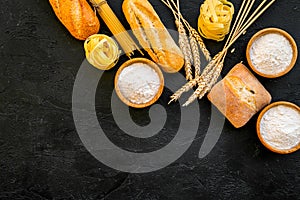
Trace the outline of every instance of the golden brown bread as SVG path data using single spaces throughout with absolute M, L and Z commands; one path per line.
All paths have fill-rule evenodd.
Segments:
M 122 8 L 125 16 L 132 29 L 134 34 L 143 48 L 145 49 L 153 60 L 160 65 L 165 72 L 173 73 L 179 71 L 183 65 L 184 61 L 182 53 L 161 21 L 159 17 L 151 5 L 147 0 L 125 0 L 123 3 Z
M 61 22 L 68 30 L 74 37 L 80 40 L 84 40 L 90 36 L 99 32 L 100 24 L 95 12 L 92 9 L 88 3 L 84 0 L 49 0 L 50 3 L 56 15 Z
M 244 126 L 251 118 L 254 115 L 265 106 L 271 102 L 271 96 L 268 92 L 263 86 L 256 78 L 243 64 L 239 63 L 225 76 L 223 80 L 217 83 L 212 89 L 208 95 L 208 99 L 220 110 L 233 125 L 234 127 L 238 128 Z

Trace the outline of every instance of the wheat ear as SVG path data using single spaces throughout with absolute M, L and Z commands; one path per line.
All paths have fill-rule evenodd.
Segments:
M 183 54 L 184 58 L 185 61 L 184 66 L 186 77 L 187 80 L 191 80 L 193 79 L 192 72 L 192 62 L 191 64 L 192 56 L 191 47 L 188 41 L 188 38 L 186 32 L 182 23 L 177 19 L 176 18 L 175 22 L 178 29 L 179 35 L 179 41 L 178 39 L 179 46 Z
M 182 23 L 179 19 L 176 19 L 175 22 L 176 25 L 178 30 L 179 35 L 179 39 L 181 39 L 184 43 L 180 47 L 183 52 L 183 50 L 185 51 L 187 55 L 189 60 L 191 63 L 192 65 L 193 59 L 192 52 L 188 37 L 185 29 L 183 24 Z
M 193 60 L 195 71 L 195 77 L 200 76 L 201 68 L 200 69 L 201 64 L 200 55 L 199 51 L 198 44 L 195 38 L 190 35 L 189 40 L 190 38 L 190 44 L 193 56 Z
M 205 86 L 207 82 L 207 75 L 209 75 L 209 74 L 220 58 L 221 52 L 214 56 L 214 57 L 208 64 L 201 75 L 196 77 L 192 80 L 188 82 L 178 90 L 170 97 L 171 99 L 169 102 L 169 104 L 174 101 L 176 101 L 180 98 L 182 94 L 188 91 L 198 84 L 198 87 L 201 87 L 201 85 Z M 197 99 L 197 96 L 196 97 Z
M 200 99 L 210 90 L 212 86 L 216 81 L 223 67 L 224 59 L 224 52 L 220 52 L 212 59 L 203 72 L 201 76 L 203 78 L 199 79 L 198 80 L 198 87 L 185 103 L 183 106 L 187 106 L 192 103 L 192 102 L 198 98 Z
M 176 101 L 180 98 L 183 93 L 187 92 L 191 89 L 196 85 L 200 78 L 200 76 L 196 78 L 189 81 L 183 86 L 178 90 L 170 97 L 171 99 L 168 104 L 169 104 L 174 101 Z
M 214 70 L 215 72 L 213 74 L 212 78 L 211 78 L 209 83 L 208 86 L 208 88 L 209 92 L 212 88 L 217 82 L 218 78 L 220 75 L 224 65 L 224 60 L 226 56 L 226 52 L 222 59 L 220 63 L 218 63 L 215 70 Z M 198 98 L 202 99 L 201 98 L 206 94 L 202 95 L 200 94 Z
M 211 60 L 211 56 L 210 53 L 206 47 L 201 37 L 197 31 L 193 28 L 190 25 L 190 31 L 192 35 L 196 40 L 198 42 L 199 46 L 205 57 L 207 61 L 210 61 Z
M 209 52 L 206 47 L 206 46 L 203 41 L 201 37 L 197 31 L 192 27 L 186 19 L 184 19 L 184 18 L 180 12 L 179 3 L 179 1 L 177 1 L 177 5 L 171 0 L 161 0 L 166 6 L 170 8 L 173 13 L 175 17 L 181 19 L 186 27 L 190 32 L 199 44 L 200 48 L 204 55 L 207 61 L 210 61 L 211 59 L 210 53 Z M 172 6 L 173 4 L 173 8 Z

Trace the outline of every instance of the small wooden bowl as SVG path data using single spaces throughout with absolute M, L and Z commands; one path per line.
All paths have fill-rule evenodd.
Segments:
M 265 113 L 272 108 L 277 106 L 279 105 L 283 105 L 291 107 L 299 111 L 300 113 L 300 107 L 292 103 L 284 101 L 278 101 L 280 102 L 275 102 L 269 105 L 263 109 L 259 115 L 256 126 L 257 136 L 258 134 L 259 139 L 264 146 L 270 150 L 276 153 L 283 154 L 287 154 L 292 153 L 300 149 L 300 143 L 299 141 L 298 145 L 290 149 L 285 150 L 279 149 L 277 149 L 267 143 L 263 138 L 260 131 L 260 126 L 261 120 Z
M 130 60 L 129 60 L 122 64 L 120 68 L 118 70 L 116 74 L 114 82 L 115 86 L 116 93 L 123 103 L 124 103 L 129 106 L 136 108 L 144 108 L 149 106 L 156 102 L 158 100 L 162 93 L 164 88 L 164 78 L 162 72 L 158 66 L 153 62 L 152 61 L 145 58 L 135 58 Z M 150 67 L 155 70 L 159 77 L 160 82 L 160 86 L 157 93 L 153 98 L 153 99 L 145 103 L 139 104 L 134 103 L 129 100 L 125 97 L 123 96 L 122 92 L 121 92 L 118 84 L 119 76 L 124 68 L 125 68 L 135 63 L 141 63 L 146 64 Z
M 255 34 L 252 37 L 248 43 L 246 51 L 246 57 L 249 65 L 252 69 L 254 72 L 263 77 L 270 78 L 276 78 L 282 76 L 286 74 L 292 69 L 296 62 L 298 54 L 297 46 L 295 41 L 292 37 L 292 36 L 287 33 L 286 31 L 276 28 L 267 28 L 260 31 L 259 31 Z M 253 64 L 251 60 L 250 52 L 250 48 L 251 48 L 254 41 L 260 37 L 270 33 L 276 33 L 281 35 L 285 37 L 290 43 L 293 51 L 293 56 L 290 65 L 283 71 L 279 73 L 275 74 L 265 74 L 257 70 Z

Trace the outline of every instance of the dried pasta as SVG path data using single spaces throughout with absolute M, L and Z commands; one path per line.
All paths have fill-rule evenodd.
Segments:
M 90 1 L 97 10 L 100 16 L 113 34 L 125 53 L 129 58 L 133 55 L 134 50 L 138 50 L 143 54 L 140 50 L 136 43 L 133 40 L 123 26 L 108 4 L 106 0 L 90 0 Z
M 205 0 L 205 2 L 201 5 L 200 10 L 200 14 L 198 20 L 198 30 L 201 35 L 202 36 L 208 39 L 217 40 L 215 41 L 220 41 L 224 40 L 225 36 L 229 33 L 230 29 L 230 25 L 233 17 L 234 11 L 234 7 L 232 3 L 227 1 L 228 0 Z
M 86 57 L 90 64 L 91 64 L 95 67 L 102 70 L 108 70 L 112 68 L 118 61 L 118 60 L 120 53 L 117 43 L 111 38 L 103 34 L 96 34 L 91 36 L 85 41 L 84 46 Z

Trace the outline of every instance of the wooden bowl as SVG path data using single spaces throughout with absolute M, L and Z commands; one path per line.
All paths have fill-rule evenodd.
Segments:
M 136 108 L 142 108 L 147 107 L 151 105 L 157 101 L 161 95 L 163 91 L 164 85 L 164 78 L 162 72 L 158 66 L 153 62 L 152 61 L 145 58 L 136 58 L 129 60 L 122 64 L 120 68 L 118 70 L 115 77 L 115 81 L 114 79 L 116 93 L 123 103 L 124 103 L 129 106 Z M 125 97 L 124 96 L 120 90 L 118 83 L 119 77 L 123 69 L 135 63 L 141 63 L 146 64 L 150 67 L 155 70 L 156 73 L 158 74 L 160 82 L 160 86 L 157 93 L 156 94 L 151 100 L 145 103 L 137 104 L 132 102 Z
M 264 146 L 270 150 L 276 153 L 283 154 L 288 154 L 296 151 L 300 149 L 300 142 L 294 147 L 290 149 L 284 150 L 275 148 L 266 142 L 262 136 L 260 130 L 260 126 L 261 120 L 265 113 L 272 108 L 277 106 L 279 105 L 283 105 L 291 107 L 299 111 L 300 113 L 300 107 L 292 103 L 283 101 L 278 101 L 280 102 L 275 102 L 269 105 L 263 109 L 259 115 L 257 122 L 256 127 L 257 134 L 259 139 Z
M 296 62 L 298 54 L 297 46 L 296 43 L 292 37 L 286 31 L 276 28 L 266 28 L 254 34 L 248 43 L 246 51 L 246 57 L 249 65 L 252 69 L 254 72 L 263 77 L 270 78 L 276 78 L 282 76 L 286 74 L 292 69 Z M 251 60 L 250 52 L 250 48 L 251 48 L 254 41 L 260 37 L 270 33 L 275 33 L 279 34 L 283 36 L 289 41 L 293 51 L 293 54 L 291 62 L 289 66 L 283 71 L 279 73 L 275 74 L 266 74 L 261 72 L 256 69 Z

